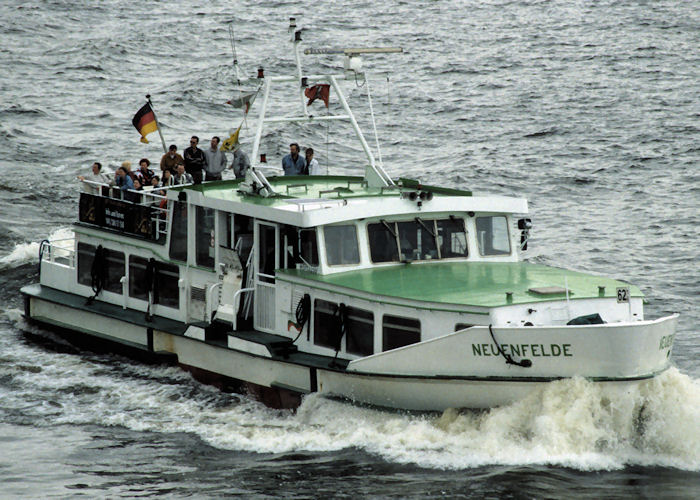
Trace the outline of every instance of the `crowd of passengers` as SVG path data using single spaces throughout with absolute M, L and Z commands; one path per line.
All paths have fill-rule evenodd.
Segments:
M 101 163 L 97 162 L 93 163 L 90 174 L 77 176 L 79 180 L 110 186 L 117 192 L 112 194 L 129 201 L 140 202 L 141 196 L 138 191 L 155 190 L 155 194 L 164 195 L 164 191 L 160 188 L 184 184 L 199 184 L 203 181 L 212 181 L 221 180 L 223 171 L 227 169 L 227 162 L 226 152 L 219 150 L 220 138 L 215 136 L 211 139 L 209 148 L 202 149 L 198 147 L 199 139 L 196 135 L 190 138 L 190 146 L 185 149 L 183 155 L 179 155 L 176 144 L 170 145 L 168 152 L 163 155 L 160 161 L 160 176 L 151 169 L 151 162 L 146 158 L 140 159 L 138 169 L 132 169 L 131 162 L 127 161 L 123 162 L 113 175 L 103 171 Z M 293 142 L 290 146 L 290 153 L 282 158 L 282 168 L 285 175 L 317 175 L 321 174 L 318 161 L 313 158 L 314 152 L 312 148 L 306 148 L 304 157 L 300 156 L 300 146 Z M 236 178 L 244 177 L 247 170 L 250 166 L 249 158 L 238 146 L 233 152 L 232 162 L 228 166 L 233 172 Z M 86 191 L 97 193 L 99 188 L 93 184 L 84 184 L 82 188 Z

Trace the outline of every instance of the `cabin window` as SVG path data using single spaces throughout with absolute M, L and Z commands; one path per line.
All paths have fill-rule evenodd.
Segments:
M 169 255 L 171 259 L 187 262 L 187 250 L 188 236 L 187 225 L 188 221 L 187 212 L 187 203 L 183 201 L 175 201 L 173 204 L 172 225 L 171 230 Z
M 318 266 L 318 251 L 316 231 L 314 227 L 313 229 L 301 229 L 299 232 L 299 254 L 304 263 L 310 266 Z
M 441 257 L 447 258 L 468 257 L 467 242 L 464 219 L 456 218 L 437 220 L 437 231 Z
M 435 225 L 433 220 L 425 220 L 417 217 L 414 221 L 397 222 L 401 254 L 401 260 L 422 260 L 437 259 L 438 255 L 435 237 Z
M 421 339 L 421 328 L 419 320 L 389 315 L 383 316 L 383 351 L 389 350 L 419 342 Z
M 339 226 L 328 226 L 324 227 L 324 235 L 327 263 L 332 266 L 337 265 L 345 265 L 358 264 L 360 260 L 359 255 L 358 242 L 356 228 L 354 225 L 343 225 Z
M 214 219 L 215 213 L 214 209 L 197 206 L 196 211 L 196 265 L 213 269 L 215 257 L 215 242 Z
M 106 249 L 107 279 L 104 285 L 104 289 L 107 291 L 118 294 L 122 294 L 123 287 L 121 282 L 121 278 L 125 276 L 125 256 L 123 252 Z
M 233 217 L 232 213 L 219 212 L 219 246 L 223 248 L 234 249 Z
M 348 306 L 346 310 L 346 349 L 347 353 L 363 356 L 367 356 L 374 353 L 374 317 L 372 312 Z
M 480 253 L 484 256 L 501 255 L 505 255 L 510 254 L 510 241 L 508 233 L 507 221 L 505 216 L 492 216 L 488 217 L 476 217 L 476 230 Z
M 92 265 L 96 248 L 95 246 L 82 243 L 78 243 L 78 264 L 77 268 L 78 274 L 78 283 L 84 285 L 91 286 L 92 282 L 91 273 Z
M 154 304 L 160 304 L 168 307 L 179 308 L 179 266 L 167 264 L 162 262 L 154 261 L 155 269 L 155 282 L 152 294 Z M 149 282 L 148 269 L 149 259 L 135 256 L 130 256 L 129 261 L 129 293 L 130 297 L 148 301 L 148 292 Z
M 156 278 L 154 298 L 154 303 L 173 308 L 179 308 L 179 267 L 175 265 L 166 264 L 162 262 L 158 262 L 156 266 Z
M 314 344 L 320 346 L 335 349 L 338 342 L 337 340 L 340 330 L 340 326 L 337 313 L 338 304 L 320 299 L 315 299 L 314 304 Z
M 125 275 L 125 261 L 123 252 L 108 249 L 104 249 L 105 255 L 105 277 L 104 290 L 114 293 L 121 294 L 122 290 L 121 278 Z M 92 286 L 92 268 L 96 250 L 96 246 L 83 243 L 78 243 L 78 283 L 88 286 Z
M 135 256 L 129 256 L 129 296 L 135 298 L 143 300 L 148 300 L 147 281 L 147 276 L 146 272 L 148 261 L 149 260 L 144 258 Z
M 385 262 L 399 261 L 399 255 L 397 243 L 397 238 L 395 224 L 383 221 L 379 223 L 368 224 L 367 228 L 370 248 L 370 252 L 371 260 L 376 263 Z

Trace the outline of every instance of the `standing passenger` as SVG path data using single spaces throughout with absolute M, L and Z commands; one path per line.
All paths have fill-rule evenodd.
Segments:
M 222 180 L 222 173 L 226 167 L 226 157 L 224 152 L 219 150 L 218 145 L 219 147 L 220 137 L 214 136 L 211 140 L 210 149 L 203 151 L 206 159 L 205 168 L 205 181 Z
M 306 164 L 304 158 L 300 157 L 299 154 L 300 149 L 298 143 L 292 143 L 290 146 L 290 153 L 282 158 L 282 166 L 284 171 L 284 175 L 301 175 L 305 172 Z
M 83 175 L 78 175 L 77 178 L 81 181 L 89 181 L 93 183 L 105 184 L 109 184 L 109 177 L 101 172 L 103 166 L 98 162 L 94 162 L 91 168 L 91 174 Z M 82 191 L 92 194 L 100 194 L 100 186 L 93 185 L 83 182 L 82 187 Z
M 198 146 L 199 138 L 196 136 L 192 136 L 190 142 L 190 146 L 184 150 L 184 161 L 185 171 L 190 174 L 195 184 L 201 184 L 202 180 L 202 170 L 204 169 L 206 160 L 203 152 Z
M 250 162 L 248 156 L 243 151 L 239 145 L 233 152 L 233 159 L 230 168 L 232 168 L 234 172 L 235 178 L 244 178 L 248 169 L 251 167 Z
M 176 170 L 177 165 L 181 163 L 184 164 L 184 160 L 181 155 L 177 153 L 177 146 L 173 144 L 169 146 L 169 151 L 162 156 L 160 163 L 160 168 L 162 172 L 168 170 L 174 174 Z
M 305 152 L 306 162 L 308 170 L 307 175 L 321 175 L 321 172 L 319 164 L 317 160 L 313 158 L 314 154 L 314 150 L 311 148 L 306 148 Z

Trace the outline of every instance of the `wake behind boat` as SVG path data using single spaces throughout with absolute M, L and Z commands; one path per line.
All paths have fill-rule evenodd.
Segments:
M 252 150 L 253 165 L 242 179 L 167 188 L 164 195 L 146 191 L 135 202 L 113 197 L 105 186 L 82 194 L 73 242 L 44 242 L 40 250 L 40 282 L 23 288 L 26 318 L 73 336 L 174 361 L 205 379 L 222 381 L 257 395 L 271 406 L 296 406 L 304 393 L 316 392 L 385 407 L 415 410 L 443 410 L 450 407 L 484 408 L 511 403 L 551 380 L 578 376 L 624 388 L 668 369 L 678 315 L 652 320 L 644 319 L 642 292 L 636 287 L 617 280 L 522 261 L 531 228 L 526 199 L 475 195 L 470 191 L 427 185 L 411 179 L 392 179 L 368 145 L 339 83 L 367 80 L 360 56 L 399 49 L 307 49 L 304 54 L 339 53 L 345 58 L 342 74 L 308 74 L 302 69 L 301 31 L 291 28 L 296 71 L 291 76 L 267 76 L 262 72 L 244 82 L 261 93 L 257 128 Z M 264 129 L 270 123 L 318 123 L 328 120 L 347 121 L 365 153 L 363 176 L 282 176 L 270 169 L 259 151 Z M 270 117 L 266 114 L 273 93 L 286 85 L 296 94 L 294 114 Z M 315 85 L 324 100 L 334 95 L 339 113 L 315 116 L 310 110 L 305 92 Z

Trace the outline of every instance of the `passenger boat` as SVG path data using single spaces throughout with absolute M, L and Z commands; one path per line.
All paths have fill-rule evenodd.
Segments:
M 366 79 L 360 56 L 385 49 L 347 49 L 338 51 L 345 57 L 344 71 L 333 74 L 306 74 L 301 65 L 300 32 L 292 27 L 296 74 L 266 77 L 261 69 L 249 82 L 263 93 L 252 154 L 253 164 L 243 179 L 171 187 L 165 194 L 143 193 L 138 203 L 113 198 L 105 187 L 82 193 L 71 243 L 46 241 L 40 247 L 40 282 L 23 287 L 26 318 L 79 339 L 179 363 L 200 378 L 254 394 L 272 407 L 292 407 L 312 391 L 375 406 L 412 410 L 443 410 L 450 407 L 487 408 L 516 401 L 542 385 L 562 378 L 579 377 L 624 388 L 661 374 L 669 365 L 678 315 L 646 320 L 640 288 L 614 279 L 523 261 L 531 225 L 525 199 L 499 196 L 477 196 L 468 191 L 428 185 L 406 178 L 391 179 L 365 139 L 338 82 Z M 366 155 L 366 168 L 356 176 L 281 176 L 260 157 L 261 132 L 268 123 L 318 123 L 324 120 L 348 121 Z M 302 92 L 311 82 L 328 84 L 343 113 L 314 116 Z M 293 89 L 296 114 L 280 117 L 266 116 L 271 92 L 286 85 Z M 305 54 L 334 52 L 311 49 Z

